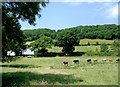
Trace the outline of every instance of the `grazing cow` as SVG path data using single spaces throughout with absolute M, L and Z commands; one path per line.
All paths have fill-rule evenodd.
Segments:
M 64 65 L 68 65 L 68 61 L 64 61 L 63 63 Z
M 117 62 L 120 61 L 120 59 L 116 59 Z
M 86 59 L 88 60 L 86 61 L 91 63 L 91 59 Z
M 73 60 L 73 61 L 75 64 L 80 62 L 78 61 L 80 60 Z
M 108 60 L 111 62 L 114 60 L 110 59 Z
M 93 59 L 94 63 L 95 62 L 99 61 L 97 59 Z
M 102 61 L 106 61 L 106 59 L 102 59 Z

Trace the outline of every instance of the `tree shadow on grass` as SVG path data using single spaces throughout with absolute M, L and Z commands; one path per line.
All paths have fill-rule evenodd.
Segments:
M 46 57 L 52 57 L 61 56 L 65 56 L 65 53 L 59 52 L 49 52 L 45 55 L 43 56 Z M 73 53 L 69 55 L 71 56 L 81 56 L 85 54 L 85 52 L 73 52 Z M 41 55 L 39 55 L 39 57 L 44 57 Z
M 21 64 L 23 65 L 17 64 L 13 64 L 15 65 L 11 64 L 9 65 L 0 65 L 0 67 L 6 67 L 19 68 L 38 68 L 42 66 L 31 65 L 27 65 Z
M 55 83 L 62 84 L 71 84 L 77 82 L 83 82 L 83 80 L 79 78 L 76 78 L 72 75 L 58 74 L 49 74 L 51 73 L 45 74 L 40 74 L 29 72 L 10 72 L 6 73 L 2 73 L 2 85 L 3 87 L 8 86 L 14 86 L 18 85 L 16 86 L 26 85 L 30 85 L 30 82 L 33 82 L 38 83 L 34 85 L 54 85 Z

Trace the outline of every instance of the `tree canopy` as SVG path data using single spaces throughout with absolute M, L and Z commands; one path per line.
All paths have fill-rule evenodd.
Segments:
M 33 51 L 36 47 L 38 49 L 43 48 L 47 48 L 51 47 L 52 41 L 53 40 L 49 37 L 45 36 L 41 36 L 41 37 L 31 44 L 32 48 Z
M 18 52 L 22 47 L 24 42 L 25 36 L 23 33 L 24 32 L 20 30 L 21 26 L 19 22 L 19 20 L 26 21 L 28 21 L 29 24 L 34 25 L 36 24 L 34 23 L 36 19 L 35 16 L 38 15 L 36 16 L 41 17 L 40 13 L 38 12 L 41 10 L 40 3 L 41 5 L 41 6 L 45 7 L 46 5 L 46 4 L 45 0 L 42 1 L 44 2 L 2 2 L 2 53 L 4 56 L 8 53 L 5 53 L 9 50 L 12 50 L 16 52 Z
M 53 39 L 58 39 L 56 38 L 57 34 L 61 33 L 61 31 L 65 32 L 65 31 L 69 30 L 73 32 L 76 32 L 76 35 L 81 39 L 86 39 L 84 38 L 93 39 L 106 39 L 108 40 L 117 39 L 119 34 L 118 35 L 119 28 L 118 30 L 118 25 L 112 24 L 106 24 L 104 25 L 97 25 L 83 26 L 79 26 L 71 28 L 62 29 L 57 31 L 57 33 L 55 30 L 45 29 L 41 29 L 27 30 L 23 30 L 23 31 L 26 36 L 26 41 L 31 41 L 36 40 L 40 37 L 38 36 L 42 34 L 44 35 L 52 38 Z
M 100 52 L 108 52 L 109 51 L 108 46 L 106 43 L 103 43 L 100 47 Z
M 120 40 L 114 40 L 114 41 L 111 47 L 112 47 L 113 51 L 117 53 L 117 56 L 120 56 Z
M 57 42 L 58 46 L 62 46 L 63 47 L 62 51 L 65 53 L 68 53 L 70 56 L 71 52 L 72 54 L 75 49 L 74 46 L 77 45 L 79 45 L 79 41 L 80 41 L 75 32 L 73 32 L 69 30 L 65 32 L 59 32 L 61 33 L 57 34 Z

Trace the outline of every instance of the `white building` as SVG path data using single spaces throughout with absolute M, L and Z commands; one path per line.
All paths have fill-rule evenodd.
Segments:
M 7 56 L 15 56 L 17 54 L 13 51 L 11 50 L 7 52 Z
M 25 49 L 22 49 L 22 55 L 33 55 L 37 52 L 34 50 L 32 52 L 31 48 L 33 47 L 29 47 Z

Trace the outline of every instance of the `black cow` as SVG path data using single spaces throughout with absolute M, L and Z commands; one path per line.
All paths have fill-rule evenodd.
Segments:
M 120 61 L 120 59 L 116 59 L 116 61 Z
M 86 59 L 88 60 L 86 61 L 91 63 L 91 59 Z
M 74 63 L 79 63 L 79 60 L 73 60 Z

